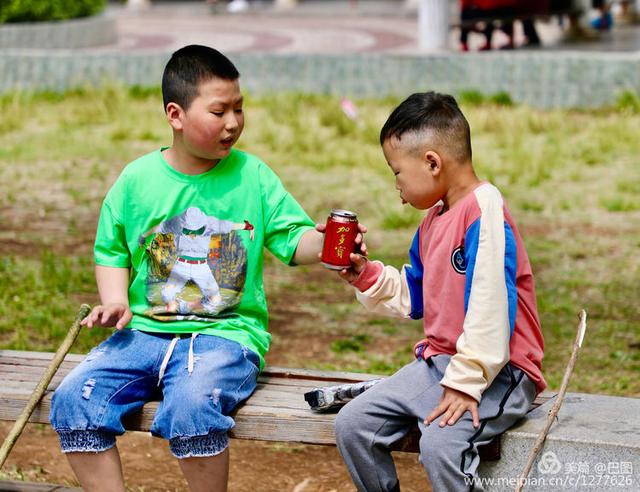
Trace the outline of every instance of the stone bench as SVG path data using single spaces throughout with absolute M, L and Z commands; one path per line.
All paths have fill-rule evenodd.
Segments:
M 640 399 L 589 394 L 567 393 L 565 397 L 556 421 L 551 428 L 541 452 L 526 482 L 525 491 L 573 490 L 588 491 L 640 491 Z M 480 464 L 480 475 L 488 480 L 483 486 L 490 491 L 514 491 L 517 478 L 523 469 L 536 439 L 546 422 L 553 401 L 548 401 L 530 412 L 527 417 L 503 434 L 501 440 L 502 459 L 498 461 L 486 461 Z

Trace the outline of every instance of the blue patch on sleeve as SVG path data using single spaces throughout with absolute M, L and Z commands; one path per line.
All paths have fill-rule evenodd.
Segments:
M 466 316 L 470 294 L 472 286 L 473 273 L 474 273 L 479 242 L 480 217 L 469 226 L 465 235 L 464 250 L 464 254 L 466 266 L 466 277 L 464 297 L 464 311 Z
M 410 262 L 410 266 L 405 268 L 406 276 L 410 294 L 411 302 L 411 310 L 410 317 L 413 319 L 421 319 L 423 316 L 423 280 L 424 268 L 420 256 L 419 227 L 415 235 L 409 252 Z
M 509 224 L 505 221 L 504 225 L 505 231 L 505 275 L 508 297 L 508 306 L 510 329 L 510 335 L 512 335 L 515 327 L 515 321 L 517 309 L 517 294 L 516 281 L 517 259 L 517 250 L 515 238 L 512 230 Z

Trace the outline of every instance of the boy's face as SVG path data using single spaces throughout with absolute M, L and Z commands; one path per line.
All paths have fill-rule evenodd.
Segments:
M 383 142 L 383 152 L 396 180 L 396 188 L 399 192 L 403 204 L 408 203 L 418 209 L 425 210 L 435 205 L 442 198 L 443 193 L 437 179 L 440 173 L 440 164 L 439 157 L 435 152 L 427 151 L 423 153 L 413 152 L 407 144 L 393 136 Z M 430 160 L 433 156 L 437 157 L 437 162 Z
M 238 80 L 229 81 L 217 78 L 213 78 L 199 83 L 198 96 L 193 100 L 187 111 L 182 112 L 181 119 L 182 140 L 185 148 L 194 156 L 202 159 L 213 160 L 219 160 L 229 155 L 231 149 L 240 136 L 244 126 L 243 101 Z

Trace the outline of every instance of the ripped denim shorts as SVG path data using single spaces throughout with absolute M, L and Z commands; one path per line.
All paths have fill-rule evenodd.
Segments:
M 50 418 L 53 427 L 59 435 L 63 452 L 100 452 L 115 446 L 115 436 L 125 433 L 122 421 L 124 416 L 137 410 L 150 400 L 161 399 L 151 427 L 152 434 L 168 439 L 172 453 L 178 458 L 212 456 L 224 451 L 228 445 L 227 433 L 234 425 L 234 421 L 229 415 L 239 403 L 248 398 L 255 389 L 259 370 L 259 356 L 235 341 L 211 335 L 181 335 L 149 333 L 128 329 L 117 332 L 89 353 L 85 359 L 68 374 L 54 393 Z

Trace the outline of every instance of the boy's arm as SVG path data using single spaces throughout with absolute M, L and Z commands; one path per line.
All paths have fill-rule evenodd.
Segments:
M 368 261 L 361 259 L 364 265 L 360 273 L 351 283 L 356 289 L 356 296 L 359 302 L 371 312 L 383 315 L 405 318 L 410 318 L 412 311 L 411 295 L 406 273 L 406 264 L 401 271 L 391 266 L 386 266 L 378 261 Z M 350 278 L 342 274 L 344 279 Z
M 102 304 L 94 307 L 90 314 L 81 321 L 81 324 L 90 328 L 94 326 L 99 327 L 115 327 L 119 330 L 125 328 L 132 318 L 132 314 L 129 307 L 128 296 L 129 272 L 129 268 L 119 268 L 96 265 L 95 270 L 97 286 Z
M 410 265 L 404 265 L 401 272 L 393 267 L 384 265 L 378 261 L 370 262 L 358 255 L 351 255 L 352 268 L 340 272 L 341 277 L 351 283 L 356 289 L 356 297 L 368 310 L 380 314 L 405 318 L 420 319 L 423 315 L 422 283 L 423 267 L 420 255 L 420 227 L 414 237 L 409 253 Z
M 469 229 L 465 238 L 465 252 L 470 289 L 462 333 L 456 342 L 456 353 L 452 357 L 441 382 L 443 386 L 463 392 L 480 402 L 482 394 L 509 360 L 509 347 L 511 328 L 514 322 L 517 302 L 516 281 L 516 245 L 509 228 L 505 223 L 502 198 L 494 187 L 486 187 L 478 191 L 478 200 L 481 210 L 481 217 Z
M 322 250 L 324 234 L 319 231 L 316 225 L 316 229 L 309 229 L 302 235 L 299 241 L 293 258 L 293 262 L 298 265 L 303 265 L 315 263 L 319 261 L 319 256 Z

